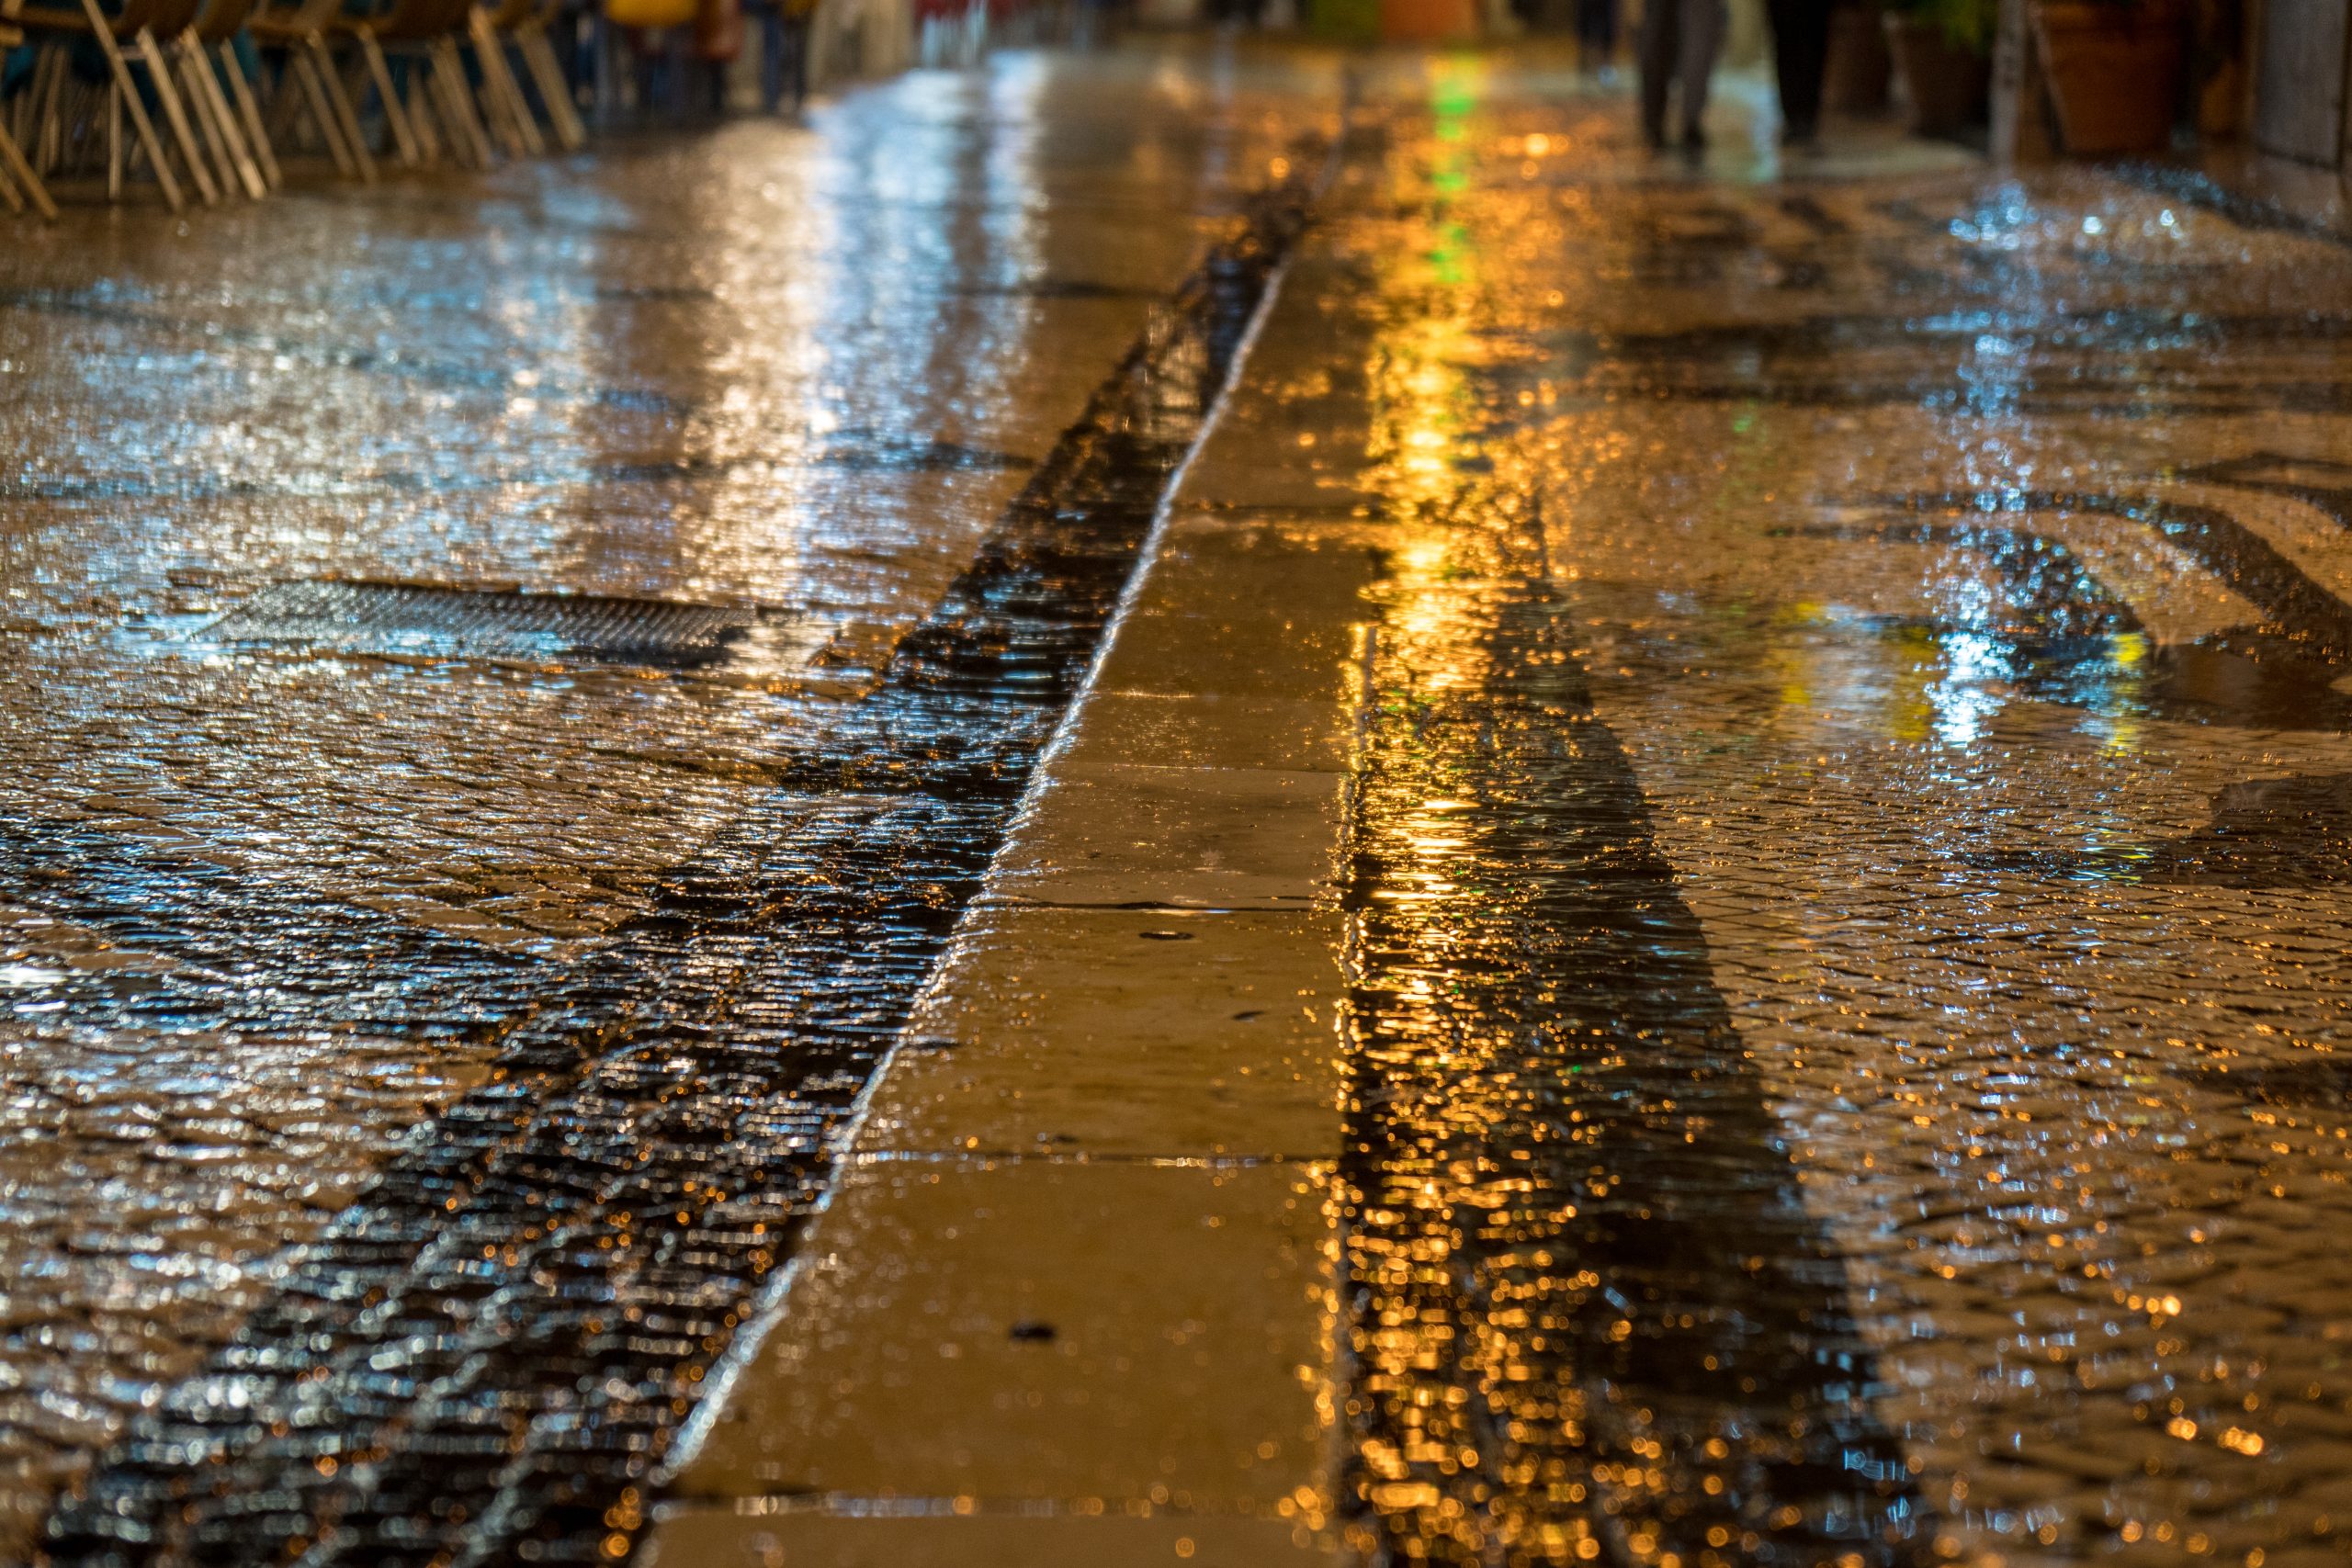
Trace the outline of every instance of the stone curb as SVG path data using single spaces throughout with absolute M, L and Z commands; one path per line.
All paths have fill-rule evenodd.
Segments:
M 1129 609 L 869 1107 L 831 1201 L 812 1229 L 773 1335 L 741 1369 L 674 1477 L 639 1562 L 664 1565 L 1069 1565 L 1353 1563 L 1338 1530 L 1340 1023 L 1346 922 L 1337 902 L 1371 616 L 1363 592 L 1381 577 L 1390 537 L 1351 489 L 1362 458 L 1361 342 L 1326 318 L 1329 259 L 1311 238 L 1269 299 L 1255 343 L 1178 492 Z

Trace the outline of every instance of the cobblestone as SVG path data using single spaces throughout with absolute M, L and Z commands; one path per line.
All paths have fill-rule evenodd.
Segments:
M 1360 1495 L 1401 1556 L 1450 1562 L 1962 1560 L 2272 1562 L 2341 1558 L 2343 1210 L 2348 1192 L 2341 805 L 2346 606 L 2340 337 L 2352 274 L 2335 243 L 2088 172 L 1757 171 L 1738 151 L 1710 170 L 1645 163 L 1610 107 L 1538 104 L 1522 77 L 1434 64 L 1373 197 L 1332 243 L 1369 291 L 1368 425 L 1352 486 L 1419 535 L 1399 551 L 1366 802 L 1356 1140 Z M 1812 1469 L 1774 1457 L 1819 1440 Z

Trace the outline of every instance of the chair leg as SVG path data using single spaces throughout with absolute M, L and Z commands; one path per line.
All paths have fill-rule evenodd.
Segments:
M 523 147 L 504 110 L 504 106 L 492 84 L 485 78 L 477 85 L 469 81 L 467 89 L 471 111 L 492 141 L 494 155 L 514 160 L 523 156 Z
M 478 9 L 470 9 L 467 42 L 474 45 L 481 79 L 478 85 L 463 74 L 463 48 L 454 37 L 450 41 L 458 60 L 459 81 L 478 122 L 483 126 L 486 136 L 495 138 L 495 149 L 508 157 L 521 157 L 522 147 L 505 114 L 505 107 L 497 93 L 488 62 L 481 58 L 478 37 L 470 23 L 481 17 Z
M 466 124 L 468 136 L 473 141 L 481 168 L 495 167 L 502 149 L 493 145 L 456 37 L 446 36 L 435 41 L 446 63 L 454 102 Z
M 475 112 L 460 57 L 454 39 L 445 36 L 432 41 L 435 77 L 444 86 L 443 101 L 451 115 L 453 137 L 462 137 L 478 169 L 489 169 L 496 161 L 486 132 Z
M 500 96 L 527 156 L 544 156 L 548 145 L 519 76 L 506 39 L 491 22 L 486 14 L 479 13 L 477 52 L 486 60 L 485 71 L 494 76 Z
M 220 66 L 228 82 L 228 89 L 243 129 L 246 144 L 268 189 L 277 189 L 282 186 L 282 175 L 261 115 L 232 40 L 222 40 L 220 45 Z
M 122 199 L 127 157 L 123 130 L 122 94 L 118 87 L 109 86 L 107 95 L 107 192 L 109 203 L 118 203 Z
M 194 81 L 194 94 L 200 99 L 234 168 L 235 177 L 251 199 L 263 199 L 270 188 L 246 140 L 243 124 L 230 103 L 206 45 L 191 31 L 183 36 L 182 51 L 183 73 Z
M 436 51 L 431 52 L 425 68 L 432 107 L 442 131 L 446 152 L 454 165 L 473 171 L 488 168 L 487 152 L 478 147 L 465 122 L 461 96 L 455 91 Z
M 356 113 L 322 36 L 313 33 L 307 41 L 322 88 L 363 184 L 371 186 L 378 183 L 378 173 L 358 125 Z
M 307 91 L 301 87 L 302 73 L 295 67 L 300 52 L 289 45 L 281 50 L 282 58 L 274 85 L 266 82 L 266 62 L 265 65 L 266 97 L 260 99 L 266 136 L 272 143 L 299 137 L 300 118 L 309 107 Z
M 357 179 L 360 173 L 344 139 L 341 124 L 332 107 L 311 55 L 304 46 L 299 44 L 288 48 L 288 69 L 295 74 L 298 86 L 341 177 Z
M 534 22 L 516 33 L 517 47 L 545 106 L 559 145 L 566 151 L 575 151 L 585 143 L 585 131 L 549 40 L 540 26 Z
M 83 0 L 83 6 L 98 45 L 107 61 L 121 107 L 127 111 L 170 209 L 175 213 L 184 210 L 185 203 L 162 145 L 137 90 L 128 64 L 114 38 L 109 22 L 95 0 Z
M 442 152 L 440 134 L 435 130 L 433 95 L 427 78 L 429 73 L 423 62 L 413 62 L 406 107 L 410 125 L 416 140 L 421 159 L 428 164 L 439 163 Z
M 38 172 L 45 167 L 45 144 L 47 134 L 45 105 L 50 60 L 55 50 L 45 45 L 37 52 L 30 80 L 16 106 L 15 137 Z
M 403 167 L 415 168 L 420 163 L 419 150 L 409 119 L 395 88 L 383 51 L 371 29 L 364 26 L 356 29 L 366 66 L 381 105 L 398 160 Z
M 0 186 L 6 186 L 11 210 L 21 211 L 28 203 L 44 219 L 54 222 L 60 215 L 42 183 L 34 172 L 17 142 L 4 125 L 0 125 Z
M 64 132 L 62 102 L 66 68 L 66 51 L 53 45 L 43 51 L 34 88 L 38 105 L 35 141 L 32 156 L 38 171 L 52 174 L 59 166 L 63 154 Z
M 469 12 L 469 25 L 475 53 L 481 71 L 486 96 L 494 104 L 509 137 L 510 151 L 516 156 L 544 156 L 546 145 L 507 60 L 504 47 L 487 14 L 478 7 Z
M 548 138 L 541 132 L 539 121 L 516 68 L 519 57 L 510 51 L 508 39 L 499 34 L 486 21 L 484 30 L 496 61 L 501 82 L 529 155 L 536 157 L 545 156 L 548 150 Z
M 429 54 L 410 53 L 405 106 L 412 130 L 418 141 L 420 155 L 428 164 L 462 164 L 462 152 L 450 135 Z
M 172 58 L 168 68 L 176 78 L 175 85 L 182 97 L 220 191 L 225 196 L 234 196 L 240 187 L 237 172 L 196 80 L 183 58 Z M 171 53 L 178 53 L 175 44 Z
M 591 39 L 590 68 L 593 73 L 591 89 L 592 112 L 597 115 L 600 124 L 610 124 L 623 108 L 624 95 L 617 61 L 618 50 L 615 42 L 616 28 L 601 13 L 589 19 Z
M 164 47 L 194 124 L 209 153 L 223 196 L 242 194 L 257 200 L 262 194 L 257 171 L 251 171 L 234 124 L 228 119 L 218 93 L 218 82 L 209 82 L 206 54 L 191 32 L 185 32 Z
M 206 206 L 216 206 L 220 198 L 172 77 L 171 65 L 148 28 L 141 28 L 134 38 L 135 57 L 146 66 L 153 90 L 199 197 Z

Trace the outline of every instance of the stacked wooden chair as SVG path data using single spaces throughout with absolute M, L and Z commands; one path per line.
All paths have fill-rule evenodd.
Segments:
M 239 194 L 258 200 L 282 183 L 279 149 L 308 131 L 345 177 L 374 184 L 383 159 L 411 167 L 446 159 L 466 168 L 582 145 L 586 134 L 548 33 L 563 0 L 125 0 L 109 15 L 98 0 L 0 0 L 0 49 L 24 39 L 40 48 L 31 81 L 13 106 L 0 105 L 0 206 L 55 215 L 42 174 L 94 164 L 102 141 L 109 197 L 120 198 L 128 177 L 143 170 L 175 213 L 193 197 L 209 206 Z M 74 48 L 94 44 L 106 73 L 95 83 L 75 71 Z M 251 80 L 241 41 L 262 52 L 261 81 Z
M 336 20 L 335 38 L 347 50 L 356 50 L 377 91 L 386 131 L 397 160 L 408 167 L 446 155 L 461 167 L 486 169 L 496 160 L 491 140 L 495 127 L 502 145 L 518 155 L 524 149 L 508 141 L 504 101 L 487 61 L 483 62 L 480 98 L 467 73 L 459 40 L 469 33 L 474 0 L 390 0 L 372 14 L 342 13 Z M 390 64 L 401 61 L 408 87 L 403 97 Z
M 298 119 L 305 114 L 341 176 L 372 185 L 378 181 L 378 170 L 364 138 L 357 108 L 329 39 L 342 21 L 342 0 L 260 0 L 247 19 L 246 29 L 265 56 L 275 53 L 279 61 L 269 130 L 275 137 L 287 137 L 295 130 Z
M 470 0 L 385 0 L 368 10 L 332 0 L 293 0 L 288 9 L 257 21 L 255 35 L 288 49 L 295 69 L 316 80 L 356 171 L 369 179 L 379 155 L 408 168 L 446 159 L 464 168 L 487 168 L 500 156 L 532 157 L 546 152 L 549 138 L 568 151 L 586 139 L 546 31 L 548 9 L 557 0 L 496 0 L 487 8 Z M 371 88 L 381 128 L 380 146 L 368 147 L 360 111 Z M 514 65 L 517 59 L 533 82 L 549 125 L 545 134 Z
M 53 221 L 59 214 L 42 182 L 12 133 L 5 104 L 0 104 L 0 201 L 12 212 L 22 213 L 28 206 L 41 216 Z M 24 41 L 23 32 L 14 25 L 15 0 L 0 0 L 0 60 Z
M 167 205 L 175 212 L 184 209 L 183 176 L 208 204 L 220 198 L 156 33 L 159 26 L 174 35 L 191 25 L 202 0 L 129 0 L 113 17 L 103 13 L 96 0 L 54 3 L 20 0 L 12 20 L 41 51 L 30 87 L 33 143 L 29 151 L 35 167 L 52 172 L 65 163 L 71 144 L 85 145 L 103 131 L 109 195 L 119 197 L 132 152 L 122 135 L 126 118 L 136 136 L 136 153 L 143 156 Z M 81 40 L 94 41 L 108 73 L 104 85 L 93 92 L 75 78 L 70 57 L 73 45 Z M 153 121 L 135 67 L 141 68 L 174 141 L 167 145 Z
M 556 145 L 565 152 L 575 151 L 584 144 L 586 135 L 548 31 L 560 13 L 563 0 L 497 0 L 496 4 L 477 7 L 473 19 L 478 49 L 487 48 L 500 53 L 502 64 L 508 51 L 519 61 L 539 100 Z M 526 120 L 530 117 L 528 102 L 521 103 Z
M 185 207 L 184 186 L 207 206 L 241 193 L 258 200 L 274 184 L 275 164 L 252 92 L 232 47 L 252 0 L 128 0 L 120 12 L 107 16 L 95 0 L 15 0 L 13 21 L 42 51 L 20 110 L 20 130 L 29 135 L 31 167 L 52 172 L 103 136 L 108 195 L 119 199 L 133 159 L 143 159 L 167 205 L 175 212 Z M 71 51 L 82 42 L 94 43 L 106 67 L 106 80 L 95 89 L 76 79 Z
M 218 133 L 214 141 L 225 184 L 232 168 L 238 185 L 257 200 L 283 181 L 256 98 L 236 46 L 257 0 L 209 0 L 195 23 L 176 41 L 184 78 L 189 85 L 191 96 L 202 96 Z

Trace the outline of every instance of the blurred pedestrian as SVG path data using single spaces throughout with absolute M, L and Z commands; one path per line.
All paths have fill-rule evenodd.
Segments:
M 1773 46 L 1784 143 L 1793 148 L 1810 149 L 1817 139 L 1828 44 L 1832 0 L 1767 0 Z
M 1725 0 L 1648 0 L 1642 21 L 1639 43 L 1641 108 L 1645 137 L 1654 149 L 1668 146 L 1667 130 L 1669 93 L 1679 85 L 1676 107 L 1679 113 L 1680 144 L 1687 152 L 1702 152 L 1706 144 L 1702 123 L 1710 80 L 1727 21 Z
M 1595 74 L 1606 79 L 1612 75 L 1619 27 L 1619 0 L 1577 0 L 1576 20 L 1580 68 L 1586 74 Z
M 761 27 L 760 73 L 762 109 L 775 114 L 788 95 L 792 114 L 799 114 L 807 99 L 808 54 L 815 0 L 752 0 Z

